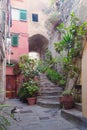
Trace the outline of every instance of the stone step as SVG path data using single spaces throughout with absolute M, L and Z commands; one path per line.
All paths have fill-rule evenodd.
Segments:
M 37 97 L 37 104 L 44 107 L 54 108 L 58 107 L 56 108 L 60 107 L 60 105 L 58 101 L 58 95 L 62 95 L 61 94 L 62 89 L 61 88 L 57 86 L 48 79 L 47 80 L 46 74 L 40 74 L 40 79 L 39 84 L 41 89 L 40 90 L 40 96 Z
M 41 85 L 40 83 L 41 88 L 45 88 L 43 87 L 48 88 L 55 88 L 53 89 L 57 88 L 54 86 L 48 85 L 50 86 L 45 85 Z
M 47 83 L 49 84 L 40 82 L 40 85 L 43 87 L 55 87 L 57 86 L 49 83 Z
M 58 96 L 38 96 L 38 98 L 45 99 L 58 99 Z
M 75 109 L 66 110 L 62 109 L 61 112 L 62 117 L 71 122 L 71 123 L 75 123 L 73 124 L 77 125 L 78 128 L 80 128 L 80 130 L 87 130 L 87 118 L 83 118 L 82 113 L 82 112 Z
M 59 100 L 58 101 L 58 96 L 39 96 L 37 97 L 38 101 L 40 99 L 42 99 L 50 101 L 54 101 L 58 102 Z
M 43 87 L 42 86 L 41 91 L 50 91 L 48 92 L 54 91 L 61 92 L 63 90 L 61 88 L 57 87 L 56 88 L 52 87 Z
M 45 96 L 51 96 L 49 95 L 57 96 L 61 94 L 61 92 L 53 91 L 42 91 L 41 90 L 40 95 Z
M 82 103 L 75 103 L 75 108 L 80 111 L 82 111 Z
M 37 100 L 37 105 L 39 105 L 43 107 L 52 108 L 60 108 L 60 106 L 59 102 L 54 101 L 56 102 L 45 100 L 44 100 L 40 99 L 42 100 Z

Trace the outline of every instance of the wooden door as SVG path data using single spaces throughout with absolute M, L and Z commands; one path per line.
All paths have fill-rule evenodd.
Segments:
M 16 96 L 17 91 L 16 84 L 16 76 L 8 75 L 6 77 L 6 97 L 11 98 L 15 98 Z

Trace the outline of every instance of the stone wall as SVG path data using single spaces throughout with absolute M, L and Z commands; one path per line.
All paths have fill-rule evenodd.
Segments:
M 4 58 L 2 63 L 0 63 L 0 92 L 1 90 L 0 97 L 0 102 L 4 102 L 5 98 L 5 70 L 6 72 L 5 68 L 6 70 L 5 65 L 5 60 Z
M 5 58 L 5 53 L 6 39 L 6 34 L 5 36 L 6 32 L 7 22 L 6 21 L 6 17 L 4 17 L 3 18 L 3 14 L 6 16 L 7 2 L 7 0 L 2 0 L 4 1 L 0 1 L 0 9 L 1 7 L 0 14 L 0 103 L 3 102 L 4 102 L 5 96 L 5 84 L 6 78 L 5 77 L 6 75 L 5 70 L 6 72 Z
M 87 23 L 87 0 L 57 0 L 55 4 L 56 4 L 57 8 L 55 9 L 58 11 L 59 15 L 59 19 L 67 25 L 69 22 L 71 12 L 75 12 L 75 14 L 80 20 L 80 21 L 84 22 L 85 20 Z M 82 106 L 83 116 L 87 118 L 87 47 L 86 47 L 83 54 L 82 61 L 82 73 L 81 77 L 82 79 L 81 78 L 82 88 Z M 59 35 L 56 30 L 52 31 L 51 32 L 51 33 L 49 49 L 52 51 L 53 57 L 55 56 L 59 58 L 55 51 L 53 45 L 54 47 L 54 42 L 59 41 L 58 35 Z M 72 82 L 69 78 L 68 87 L 68 89 L 71 89 L 73 85 L 73 80 Z
M 75 15 L 81 20 L 79 21 L 86 21 L 87 19 L 87 9 L 86 11 L 87 5 L 87 1 L 85 0 L 56 0 L 55 5 L 53 5 L 55 9 L 54 8 L 54 12 L 58 12 L 58 19 L 59 23 L 62 22 L 67 25 L 68 23 L 69 25 L 70 15 L 73 11 L 74 13 L 75 11 Z M 58 54 L 58 52 L 57 54 L 54 47 L 54 43 L 59 41 L 61 39 L 60 35 L 52 23 L 48 30 L 50 39 L 49 42 L 50 40 L 49 45 L 49 49 L 51 50 L 52 54 L 53 57 L 57 57 L 59 60 L 60 58 Z M 60 66 L 58 63 L 57 68 L 57 70 L 60 71 Z

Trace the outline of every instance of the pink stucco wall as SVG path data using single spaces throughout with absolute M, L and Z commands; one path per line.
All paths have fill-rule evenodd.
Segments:
M 6 69 L 6 75 L 13 75 L 13 67 L 7 66 Z
M 18 46 L 16 47 L 11 46 L 11 51 L 10 60 L 13 60 L 18 61 L 20 56 L 24 54 L 28 54 L 29 49 L 27 48 L 29 48 L 28 41 L 28 21 L 22 21 L 16 20 L 12 20 L 12 27 L 10 28 L 10 32 L 11 34 L 15 34 L 15 33 L 19 35 L 18 42 Z M 27 10 L 27 4 L 26 0 L 11 0 L 11 4 L 12 8 L 23 9 Z M 6 75 L 12 75 L 13 74 L 12 69 L 11 67 L 6 67 Z M 8 53 L 6 56 L 7 60 L 9 59 Z
M 13 47 L 12 45 L 11 49 L 11 53 L 10 58 L 12 60 L 16 60 L 17 61 L 21 55 L 26 54 L 28 54 L 29 49 L 27 48 L 29 48 L 28 41 L 28 21 L 22 22 L 24 21 L 12 20 L 12 27 L 10 28 L 10 32 L 13 33 L 17 33 L 19 36 L 18 42 L 18 46 L 17 47 Z M 12 8 L 23 9 L 27 10 L 27 1 L 25 0 L 11 0 L 11 2 Z M 8 58 L 8 55 L 7 56 Z
M 13 21 L 12 24 L 11 33 L 18 33 L 19 34 L 18 45 L 17 47 L 11 47 L 11 50 L 13 54 L 11 55 L 11 59 L 16 60 L 18 60 L 21 55 L 29 53 L 28 52 L 28 23 L 27 22 Z

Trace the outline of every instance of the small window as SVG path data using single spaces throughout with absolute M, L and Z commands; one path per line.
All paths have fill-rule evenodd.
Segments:
M 23 21 L 27 21 L 27 11 L 25 10 L 20 10 L 20 20 Z
M 12 11 L 12 20 L 16 20 L 19 21 L 20 19 L 20 10 L 13 8 Z
M 37 22 L 38 22 L 38 14 L 32 14 L 32 21 Z
M 16 47 L 17 45 L 18 47 L 18 35 L 14 34 L 16 35 L 12 35 L 12 46 Z

